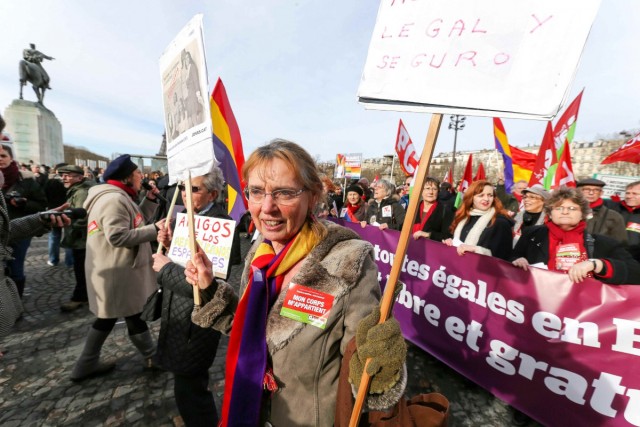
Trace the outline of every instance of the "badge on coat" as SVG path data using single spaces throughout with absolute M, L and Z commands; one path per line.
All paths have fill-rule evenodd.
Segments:
M 382 207 L 382 217 L 385 218 L 391 218 L 392 216 L 392 207 L 389 205 Z
M 556 268 L 559 270 L 563 270 L 567 271 L 575 264 L 580 260 L 581 253 L 580 249 L 579 244 L 575 243 L 564 244 L 558 245 L 556 255 Z
M 317 327 L 324 330 L 335 298 L 331 294 L 324 293 L 302 285 L 291 283 L 287 291 L 281 311 L 280 315 L 287 318 Z
M 95 222 L 95 220 L 88 224 L 88 236 L 90 236 L 100 231 L 100 230 L 96 220 Z
M 138 213 L 137 213 L 133 221 L 133 229 L 138 228 L 139 225 L 143 222 L 143 218 L 142 214 Z
M 640 224 L 632 222 L 628 222 L 626 226 L 626 231 L 637 232 L 635 233 L 640 233 Z

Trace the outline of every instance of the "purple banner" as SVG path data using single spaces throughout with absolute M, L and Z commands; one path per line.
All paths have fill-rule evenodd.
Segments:
M 405 284 L 396 301 L 393 314 L 400 322 L 406 338 L 502 399 L 545 425 L 554 426 L 640 426 L 640 286 L 609 285 L 590 279 L 580 284 L 572 284 L 566 275 L 534 268 L 526 272 L 498 259 L 470 253 L 460 257 L 454 249 L 433 240 L 411 240 L 399 279 Z M 381 231 L 375 227 L 337 221 L 373 243 L 382 286 L 390 272 L 400 233 L 392 230 Z

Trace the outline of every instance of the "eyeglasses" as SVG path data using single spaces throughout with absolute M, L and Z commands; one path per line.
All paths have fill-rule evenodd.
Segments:
M 191 186 L 191 191 L 195 193 L 199 191 L 201 187 L 197 186 Z M 182 184 L 181 183 L 178 187 L 180 191 L 184 191 L 186 190 L 186 186 Z
M 600 188 L 588 188 L 582 187 L 581 190 L 582 192 L 587 193 L 598 193 L 602 191 L 602 189 Z
M 552 210 L 558 212 L 563 212 L 566 210 L 569 212 L 575 212 L 580 210 L 580 208 L 575 206 L 555 206 L 557 207 L 553 207 Z
M 248 187 L 250 188 L 245 188 L 244 193 L 249 202 L 256 204 L 261 204 L 267 195 L 271 196 L 274 202 L 279 205 L 290 205 L 294 204 L 296 200 L 305 190 L 304 188 L 299 190 L 289 189 L 281 189 L 275 190 L 270 193 L 258 188 Z

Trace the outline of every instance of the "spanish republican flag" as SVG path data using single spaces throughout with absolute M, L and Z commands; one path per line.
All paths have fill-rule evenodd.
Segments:
M 213 134 L 213 145 L 215 157 L 219 162 L 227 184 L 228 194 L 228 214 L 237 222 L 247 210 L 247 203 L 243 195 L 244 183 L 241 177 L 241 172 L 244 162 L 243 146 L 239 129 L 228 99 L 225 88 L 220 78 L 219 78 L 213 91 L 210 102 Z
M 514 173 L 511 150 L 504 127 L 500 119 L 501 118 L 493 118 L 495 146 L 502 156 L 504 164 L 504 179 L 505 189 L 507 193 L 510 193 L 514 184 Z

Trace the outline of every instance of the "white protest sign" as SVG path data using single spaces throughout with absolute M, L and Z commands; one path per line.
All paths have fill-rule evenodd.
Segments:
M 161 73 L 166 132 L 168 165 L 170 180 L 170 184 L 186 179 L 186 171 L 190 168 L 192 176 L 201 176 L 209 171 L 215 160 L 213 149 L 208 83 L 203 38 L 202 14 L 198 14 L 185 26 L 165 50 L 159 60 Z
M 611 196 L 616 195 L 620 196 L 623 200 L 626 190 L 626 186 L 629 184 L 640 180 L 637 176 L 626 176 L 605 174 L 595 173 L 592 177 L 605 182 L 606 184 L 603 189 L 602 196 L 604 198 L 611 198 Z
M 196 235 L 196 239 L 198 243 L 212 263 L 214 274 L 218 277 L 225 278 L 229 267 L 229 261 L 236 222 L 232 220 L 228 220 L 195 215 L 194 218 L 194 226 Z M 177 264 L 185 266 L 187 261 L 191 259 L 191 254 L 189 249 L 188 240 L 187 215 L 183 213 L 178 213 L 176 220 L 176 225 L 168 255 L 171 260 Z
M 525 1 L 499 0 L 488 1 L 466 0 L 382 0 L 358 92 L 359 101 L 367 108 L 388 110 L 445 113 L 516 118 L 550 119 L 557 114 L 567 97 L 585 43 L 598 9 L 600 0 L 529 0 Z

